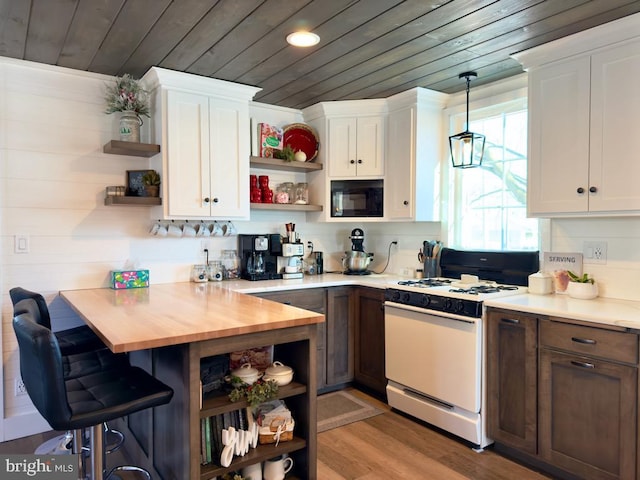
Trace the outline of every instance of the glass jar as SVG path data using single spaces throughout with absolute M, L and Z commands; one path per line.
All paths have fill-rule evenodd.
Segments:
M 191 281 L 198 283 L 203 283 L 208 281 L 207 269 L 207 265 L 193 265 L 191 271 Z
M 208 277 L 209 281 L 222 281 L 224 273 L 224 269 L 220 260 L 213 260 L 209 261 L 208 268 Z
M 224 269 L 223 276 L 224 279 L 235 279 L 239 278 L 239 259 L 236 250 L 222 250 L 221 259 L 222 265 Z
M 276 189 L 276 191 L 274 195 L 274 203 L 281 204 L 288 204 L 289 202 L 289 194 L 287 190 L 284 185 L 285 184 L 280 184 Z
M 304 182 L 299 182 L 301 183 L 297 183 L 295 191 L 295 199 L 294 204 L 308 204 L 309 199 L 308 196 L 308 183 Z
M 288 196 L 288 202 L 286 202 L 290 204 L 294 203 L 295 197 L 295 187 L 293 182 L 285 182 L 280 185 L 280 188 L 281 186 L 283 192 L 285 192 Z

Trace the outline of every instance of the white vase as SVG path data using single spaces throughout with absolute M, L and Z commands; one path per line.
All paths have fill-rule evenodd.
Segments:
M 119 128 L 121 141 L 136 142 L 140 142 L 140 127 L 143 122 L 140 116 L 134 111 L 122 111 L 120 118 L 120 126 Z
M 592 299 L 598 297 L 598 288 L 597 283 L 585 283 L 573 282 L 569 281 L 567 288 L 567 293 L 571 298 L 582 299 Z

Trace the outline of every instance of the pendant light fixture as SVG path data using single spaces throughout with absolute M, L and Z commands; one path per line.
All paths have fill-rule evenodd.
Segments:
M 477 77 L 477 72 L 464 72 L 459 75 L 459 78 L 466 78 L 466 127 L 465 131 L 449 137 L 450 149 L 453 167 L 458 168 L 466 168 L 477 167 L 481 165 L 484 150 L 485 136 L 481 134 L 475 133 L 469 131 L 469 101 L 470 77 Z

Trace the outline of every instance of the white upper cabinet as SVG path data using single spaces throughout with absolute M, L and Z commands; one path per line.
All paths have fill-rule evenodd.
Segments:
M 152 92 L 153 128 L 157 142 L 163 146 L 161 164 L 153 166 L 161 172 L 163 204 L 161 214 L 162 218 L 194 218 L 249 219 L 249 167 L 250 147 L 249 102 L 259 89 L 208 78 L 170 71 L 154 67 L 144 76 L 145 83 Z
M 640 108 L 640 90 L 637 85 L 640 72 L 640 16 L 634 15 L 519 54 L 515 57 L 529 70 L 529 159 L 528 212 L 530 216 L 621 215 L 640 214 L 640 191 L 637 187 L 640 176 L 640 165 L 637 152 L 628 139 L 637 121 Z
M 322 102 L 303 110 L 305 120 L 316 128 L 320 137 L 320 150 L 323 154 L 322 162 L 325 166 L 329 177 L 342 179 L 368 177 L 381 178 L 385 172 L 386 109 L 386 100 L 355 100 L 350 101 Z
M 384 127 L 385 121 L 384 116 L 377 115 L 373 116 L 345 117 L 328 118 L 328 133 L 327 143 L 329 163 L 328 172 L 331 177 L 347 177 L 380 176 L 384 175 Z
M 421 88 L 416 88 L 388 98 L 388 127 L 386 160 L 388 167 L 385 179 L 385 217 L 391 221 L 439 221 L 440 162 L 442 155 L 443 134 L 442 123 L 442 112 L 447 95 Z

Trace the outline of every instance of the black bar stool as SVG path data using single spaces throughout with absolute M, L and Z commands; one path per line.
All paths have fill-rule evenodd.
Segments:
M 101 340 L 88 326 L 84 325 L 61 331 L 54 332 L 61 350 L 65 380 L 80 376 L 129 365 L 127 356 L 123 354 L 114 354 L 107 348 Z M 25 310 L 31 311 L 39 324 L 51 330 L 51 316 L 45 300 L 41 294 L 17 286 L 9 291 L 14 309 L 14 316 Z M 74 435 L 71 431 L 48 441 L 39 446 L 35 453 L 45 454 L 55 452 L 65 452 L 66 446 L 70 444 Z M 111 428 L 105 423 L 105 434 L 110 435 L 113 440 L 108 443 L 107 453 L 113 453 L 121 447 L 124 441 L 123 433 Z M 78 432 L 79 438 L 82 442 L 82 434 Z M 27 302 L 24 300 L 30 300 L 36 303 Z
M 38 323 L 37 306 L 15 316 L 13 320 L 13 326 L 19 345 L 21 375 L 27 391 L 34 405 L 54 430 L 69 430 L 90 429 L 91 451 L 91 480 L 102 480 L 118 470 L 135 470 L 145 472 L 148 479 L 152 478 L 146 470 L 131 466 L 115 467 L 105 475 L 103 443 L 103 423 L 121 417 L 146 409 L 168 403 L 173 395 L 173 390 L 140 368 L 131 366 L 119 369 L 113 369 L 65 380 L 63 361 L 57 339 L 51 330 Z

